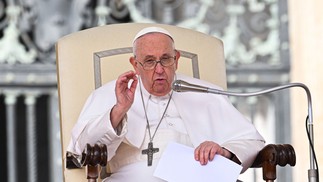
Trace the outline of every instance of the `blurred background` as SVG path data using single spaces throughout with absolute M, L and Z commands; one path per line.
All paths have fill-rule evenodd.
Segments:
M 296 0 L 0 0 L 0 155 L 0 181 L 14 182 L 19 181 L 35 182 L 40 181 L 59 182 L 63 181 L 60 136 L 55 55 L 55 44 L 60 37 L 88 28 L 110 24 L 133 22 L 154 22 L 174 25 L 196 30 L 219 38 L 223 41 L 227 66 L 228 90 L 242 92 L 255 91 L 293 82 L 301 82 L 308 86 L 312 94 L 314 121 L 314 133 L 316 154 L 320 166 L 323 161 L 323 153 L 319 153 L 323 146 L 322 138 L 323 122 L 323 74 L 321 73 L 323 66 L 323 16 L 320 12 L 323 6 L 323 1 L 317 0 L 308 1 Z M 302 182 L 307 181 L 307 171 L 309 167 L 309 144 L 306 134 L 305 120 L 307 115 L 307 102 L 305 92 L 299 87 L 256 97 L 242 98 L 231 98 L 234 105 L 251 120 L 269 143 L 289 143 L 294 146 L 297 158 L 296 167 L 278 168 L 278 181 L 289 181 Z M 244 181 L 262 181 L 261 171 L 252 169 L 239 177 Z

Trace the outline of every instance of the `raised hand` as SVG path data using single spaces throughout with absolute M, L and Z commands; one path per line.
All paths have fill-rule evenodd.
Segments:
M 137 86 L 138 82 L 138 79 L 134 71 L 129 71 L 119 76 L 116 82 L 115 91 L 117 103 L 115 105 L 110 114 L 111 121 L 113 127 L 116 127 L 125 115 L 131 106 L 134 100 L 135 90 Z

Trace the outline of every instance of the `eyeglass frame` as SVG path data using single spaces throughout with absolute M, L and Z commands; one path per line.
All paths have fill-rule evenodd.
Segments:
M 168 67 L 173 66 L 176 60 L 176 56 L 170 56 L 166 58 L 160 58 L 159 60 L 155 59 L 157 60 L 151 60 L 154 61 L 154 66 L 151 66 L 153 67 L 147 69 L 147 67 L 146 69 L 144 65 L 149 61 L 144 61 L 144 63 L 143 63 L 139 61 L 137 61 L 143 68 L 143 69 L 147 71 L 155 69 L 158 63 L 162 64 L 160 65 L 164 67 Z M 173 60 L 172 64 L 165 66 L 164 66 L 162 60 L 165 59 L 163 60 L 168 59 L 166 60 L 170 59 L 174 59 Z M 136 56 L 133 57 L 136 59 Z

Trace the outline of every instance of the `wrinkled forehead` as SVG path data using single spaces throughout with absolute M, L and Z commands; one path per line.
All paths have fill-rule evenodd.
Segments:
M 154 33 L 160 33 L 164 34 L 168 36 L 173 40 L 173 38 L 171 34 L 166 30 L 160 27 L 148 27 L 143 29 L 137 33 L 133 40 L 133 45 L 135 41 L 139 38 L 147 34 Z

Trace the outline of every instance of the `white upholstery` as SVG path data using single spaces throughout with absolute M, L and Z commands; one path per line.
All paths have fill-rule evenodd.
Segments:
M 179 72 L 193 76 L 192 61 L 198 58 L 198 62 L 195 66 L 199 71 L 195 73 L 195 77 L 199 77 L 221 86 L 226 90 L 226 73 L 224 57 L 223 44 L 219 39 L 191 30 L 169 25 L 149 24 L 129 23 L 127 24 L 116 24 L 92 28 L 71 34 L 59 39 L 56 45 L 57 62 L 58 84 L 61 127 L 61 134 L 64 180 L 69 182 L 73 181 L 77 182 L 86 181 L 86 175 L 84 170 L 71 170 L 65 169 L 65 155 L 67 146 L 70 140 L 70 132 L 76 121 L 84 103 L 89 94 L 96 88 L 95 84 L 95 80 L 100 81 L 100 76 L 102 79 L 102 84 L 117 78 L 119 74 L 132 69 L 129 59 L 131 53 L 121 55 L 107 56 L 107 54 L 117 54 L 124 50 L 127 52 L 131 51 L 132 42 L 133 38 L 138 31 L 144 27 L 151 26 L 161 26 L 168 30 L 174 37 L 176 49 L 183 51 L 179 64 Z M 97 66 L 100 65 L 100 72 L 95 73 L 94 64 L 94 59 L 96 59 Z M 183 58 L 187 55 L 192 58 Z

